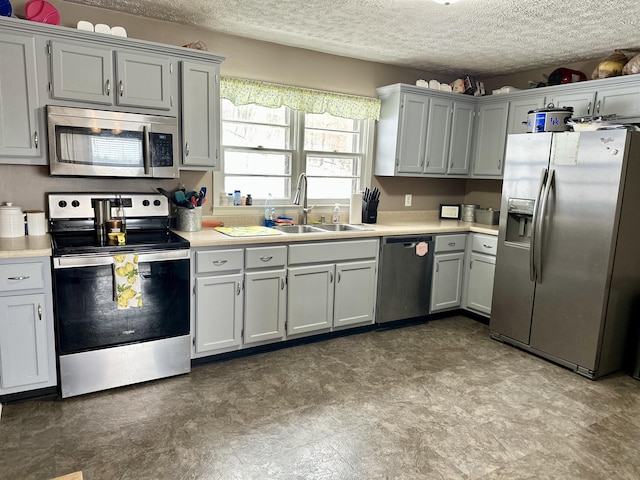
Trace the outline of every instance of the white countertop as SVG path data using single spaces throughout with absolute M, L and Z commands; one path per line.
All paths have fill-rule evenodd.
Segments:
M 198 247 L 277 243 L 290 243 L 308 241 L 348 239 L 410 234 L 434 234 L 464 232 L 473 232 L 494 235 L 498 235 L 498 226 L 463 222 L 455 220 L 428 220 L 415 222 L 366 224 L 367 231 L 352 231 L 294 234 L 286 234 L 271 236 L 237 237 L 228 236 L 216 231 L 211 227 L 205 227 L 199 232 L 189 232 L 175 231 L 181 236 L 189 241 L 192 247 Z M 14 238 L 0 238 L 0 259 L 42 256 L 51 256 L 52 252 L 49 234 L 41 236 L 26 236 Z
M 39 236 L 26 236 L 11 238 L 0 238 L 0 259 L 25 257 L 48 256 L 52 255 L 50 236 L 47 234 Z
M 366 224 L 362 226 L 371 230 L 363 231 L 324 232 L 297 234 L 286 234 L 270 236 L 234 237 L 223 234 L 210 227 L 205 227 L 199 232 L 189 232 L 175 231 L 181 236 L 189 241 L 192 247 L 199 247 L 256 244 L 273 243 L 290 243 L 308 241 L 348 239 L 410 234 L 434 234 L 462 232 L 473 232 L 494 235 L 498 235 L 498 225 L 487 225 L 463 222 L 455 220 L 426 220 L 428 221 L 378 224 Z

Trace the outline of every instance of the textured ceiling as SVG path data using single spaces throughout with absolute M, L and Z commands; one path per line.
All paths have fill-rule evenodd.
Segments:
M 596 58 L 604 58 L 616 48 L 640 51 L 640 0 L 464 0 L 449 6 L 437 4 L 430 0 L 122 0 L 68 0 L 78 3 L 189 25 L 224 33 L 355 58 L 415 68 L 432 72 L 455 75 L 471 74 L 489 76 L 529 70 L 539 67 L 556 66 Z

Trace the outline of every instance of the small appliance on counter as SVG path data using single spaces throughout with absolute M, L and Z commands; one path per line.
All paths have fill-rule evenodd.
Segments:
M 500 210 L 495 210 L 491 208 L 476 208 L 474 214 L 475 212 L 475 222 L 478 223 L 488 225 L 497 225 L 499 222 L 500 214 Z

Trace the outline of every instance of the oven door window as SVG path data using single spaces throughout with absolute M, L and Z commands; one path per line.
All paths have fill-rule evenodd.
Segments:
M 55 270 L 55 287 L 56 317 L 59 354 L 66 354 L 181 335 L 189 334 L 189 259 L 139 263 L 142 288 L 142 307 L 118 310 L 114 297 L 114 285 L 112 265 L 80 267 Z
M 56 143 L 56 154 L 58 163 L 77 164 L 111 167 L 144 167 L 144 162 L 144 131 L 101 128 L 92 128 L 65 126 L 59 126 L 55 126 Z

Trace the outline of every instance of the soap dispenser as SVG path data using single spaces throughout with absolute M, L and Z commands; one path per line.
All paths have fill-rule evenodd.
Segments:
M 332 223 L 336 223 L 336 224 L 340 223 L 340 211 L 339 204 L 336 203 L 333 210 L 332 219 Z

